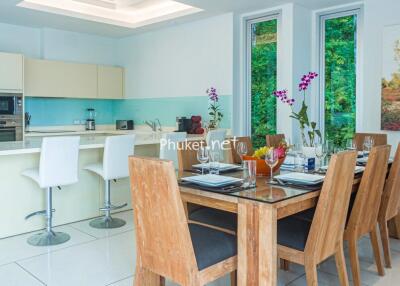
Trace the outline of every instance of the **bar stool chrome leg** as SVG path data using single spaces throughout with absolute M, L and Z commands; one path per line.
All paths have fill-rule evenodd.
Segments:
M 105 180 L 105 197 L 104 208 L 99 209 L 105 212 L 105 215 L 103 217 L 97 218 L 91 221 L 90 221 L 89 225 L 94 228 L 103 229 L 109 229 L 118 228 L 123 226 L 127 223 L 123 220 L 118 218 L 115 218 L 111 217 L 111 211 L 125 207 L 127 205 L 126 203 L 120 206 L 113 206 L 111 203 L 110 180 Z
M 47 190 L 47 204 L 46 208 L 45 215 L 47 219 L 46 227 L 46 231 L 34 235 L 28 238 L 27 242 L 31 245 L 36 246 L 49 246 L 61 244 L 69 240 L 71 238 L 68 234 L 61 232 L 54 232 L 52 229 L 52 219 L 54 211 L 52 207 L 52 189 L 50 186 Z M 32 214 L 27 216 L 26 219 L 30 218 L 33 215 L 42 214 L 45 212 L 36 212 Z

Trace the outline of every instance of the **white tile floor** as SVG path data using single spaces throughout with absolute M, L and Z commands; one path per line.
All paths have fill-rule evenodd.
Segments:
M 97 230 L 90 227 L 88 221 L 80 222 L 57 228 L 70 234 L 71 238 L 70 242 L 58 246 L 45 248 L 29 246 L 26 242 L 28 234 L 0 240 L 0 286 L 41 286 L 45 285 L 54 286 L 132 286 L 135 263 L 135 247 L 134 228 L 132 220 L 132 212 L 123 212 L 114 216 L 127 220 L 127 224 L 120 229 L 108 230 Z M 386 269 L 386 277 L 379 277 L 376 273 L 376 269 L 373 259 L 372 252 L 368 238 L 363 238 L 360 242 L 360 258 L 362 270 L 362 280 L 365 285 L 400 285 L 400 241 L 396 240 L 391 241 L 393 260 L 393 269 Z M 306 285 L 304 270 L 302 266 L 291 264 L 291 270 L 287 272 L 279 271 L 279 285 L 289 285 L 293 286 Z M 318 276 L 320 285 L 339 285 L 334 259 L 330 259 L 319 266 Z M 229 278 L 225 277 L 209 285 L 216 286 L 222 286 L 229 285 Z M 172 282 L 167 286 L 176 286 Z M 348 274 L 351 278 L 350 268 Z

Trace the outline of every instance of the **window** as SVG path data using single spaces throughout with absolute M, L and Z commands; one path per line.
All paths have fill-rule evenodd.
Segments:
M 270 17 L 268 18 L 261 18 L 248 21 L 247 28 L 247 53 L 248 57 L 247 62 L 247 75 L 248 85 L 247 83 L 248 104 L 251 111 L 249 114 L 252 141 L 255 147 L 266 146 L 265 138 L 267 134 L 276 134 L 276 99 L 271 93 L 276 89 L 277 77 L 277 37 L 278 19 Z
M 322 107 L 321 118 L 320 122 L 324 122 L 323 128 L 326 140 L 333 141 L 335 145 L 341 146 L 345 145 L 346 139 L 353 138 L 356 127 L 356 81 L 357 47 L 357 30 L 358 16 L 357 11 L 347 12 L 348 13 L 335 14 L 321 17 L 321 51 L 322 55 L 321 76 L 321 101 Z

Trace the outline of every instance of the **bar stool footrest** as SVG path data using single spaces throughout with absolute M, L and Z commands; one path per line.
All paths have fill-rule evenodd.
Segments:
M 38 211 L 28 214 L 25 218 L 25 220 L 27 220 L 34 216 L 38 215 L 42 215 L 45 216 L 46 214 L 46 210 L 41 210 L 43 211 Z M 55 209 L 52 209 L 52 213 L 55 212 Z

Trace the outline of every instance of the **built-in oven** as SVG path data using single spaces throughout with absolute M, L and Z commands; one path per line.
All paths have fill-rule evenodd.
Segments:
M 18 94 L 18 95 L 14 94 L 0 93 L 0 115 L 21 115 L 22 113 L 23 104 L 22 99 L 22 95 Z
M 21 116 L 13 115 L 0 115 L 0 142 L 17 141 L 22 141 L 23 139 L 22 117 Z

